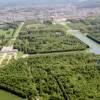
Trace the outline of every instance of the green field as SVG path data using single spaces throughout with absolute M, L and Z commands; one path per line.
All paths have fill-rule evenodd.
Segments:
M 66 35 L 66 33 L 65 28 L 61 25 L 46 25 L 42 24 L 44 25 L 38 25 L 34 27 L 32 24 L 33 27 L 30 27 L 30 29 L 27 29 L 25 25 L 23 31 L 21 31 L 19 35 L 14 44 L 14 48 L 27 54 L 28 52 L 28 54 L 43 53 L 61 52 L 71 51 L 84 50 L 89 47 L 82 42 L 73 36 L 69 35 Z
M 1 90 L 0 91 L 0 100 L 26 100 L 24 99 L 23 99 L 17 96 L 5 91 Z

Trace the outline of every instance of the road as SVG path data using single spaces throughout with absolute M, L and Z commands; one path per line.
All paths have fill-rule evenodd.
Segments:
M 13 45 L 20 32 L 20 31 L 22 28 L 24 24 L 24 22 L 21 22 L 21 23 L 18 27 L 14 34 L 14 38 L 10 40 L 9 46 L 10 44 L 10 46 Z
M 89 51 L 95 54 L 100 54 L 100 44 L 97 43 L 89 38 L 88 37 L 77 30 L 68 30 L 68 34 L 69 33 L 75 36 L 75 37 L 79 39 L 90 47 Z

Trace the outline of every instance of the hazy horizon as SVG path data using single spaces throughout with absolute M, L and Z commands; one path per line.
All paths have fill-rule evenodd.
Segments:
M 62 5 L 60 6 L 65 6 L 69 4 L 74 5 L 78 7 L 78 6 L 81 7 L 79 6 L 84 7 L 98 7 L 96 6 L 100 7 L 100 0 L 0 0 L 0 7 L 20 7 L 35 6 L 49 6 L 47 7 L 52 6 L 57 6 Z
M 66 5 L 70 3 L 73 3 L 85 1 L 87 0 L 76 0 L 78 1 L 74 0 L 7 0 L 3 1 L 5 0 L 0 0 L 0 6 L 10 6 L 8 5 L 13 6 L 24 6 L 37 5 L 45 5 L 49 6 L 56 5 Z

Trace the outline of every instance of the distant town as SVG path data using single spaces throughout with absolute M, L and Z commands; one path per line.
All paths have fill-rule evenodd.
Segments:
M 0 11 L 0 22 L 11 22 L 18 21 L 33 20 L 37 20 L 52 19 L 57 21 L 61 21 L 65 20 L 64 21 L 68 19 L 80 19 L 80 18 L 82 19 L 87 17 L 90 16 L 100 15 L 100 7 L 92 8 L 79 8 L 75 6 L 69 5 L 68 6 L 64 6 L 52 7 L 29 7 L 23 8 L 25 7 L 19 8 L 15 8 L 17 7 L 13 8 L 7 7 L 5 9 L 1 8 Z

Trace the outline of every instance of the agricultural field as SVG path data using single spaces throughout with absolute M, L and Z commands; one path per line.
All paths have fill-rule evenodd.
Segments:
M 86 50 L 84 49 L 88 48 L 88 46 L 73 36 L 69 35 L 66 33 L 66 29 L 61 25 L 50 25 L 42 24 L 38 24 L 34 25 L 33 24 L 29 25 L 25 25 L 17 38 L 14 44 L 14 48 L 27 54 L 45 53 L 60 52 L 73 51 L 84 50 Z
M 97 61 L 96 56 L 92 54 L 88 54 L 82 53 L 78 52 L 80 53 L 64 54 L 58 54 L 44 55 L 40 56 L 36 55 L 26 58 L 21 58 L 17 60 L 12 59 L 12 60 L 10 63 L 0 70 L 0 88 L 22 97 L 24 98 L 28 98 L 28 100 L 32 100 L 36 99 L 43 100 L 87 100 L 99 100 L 100 98 L 100 73 L 100 69 L 97 68 Z

